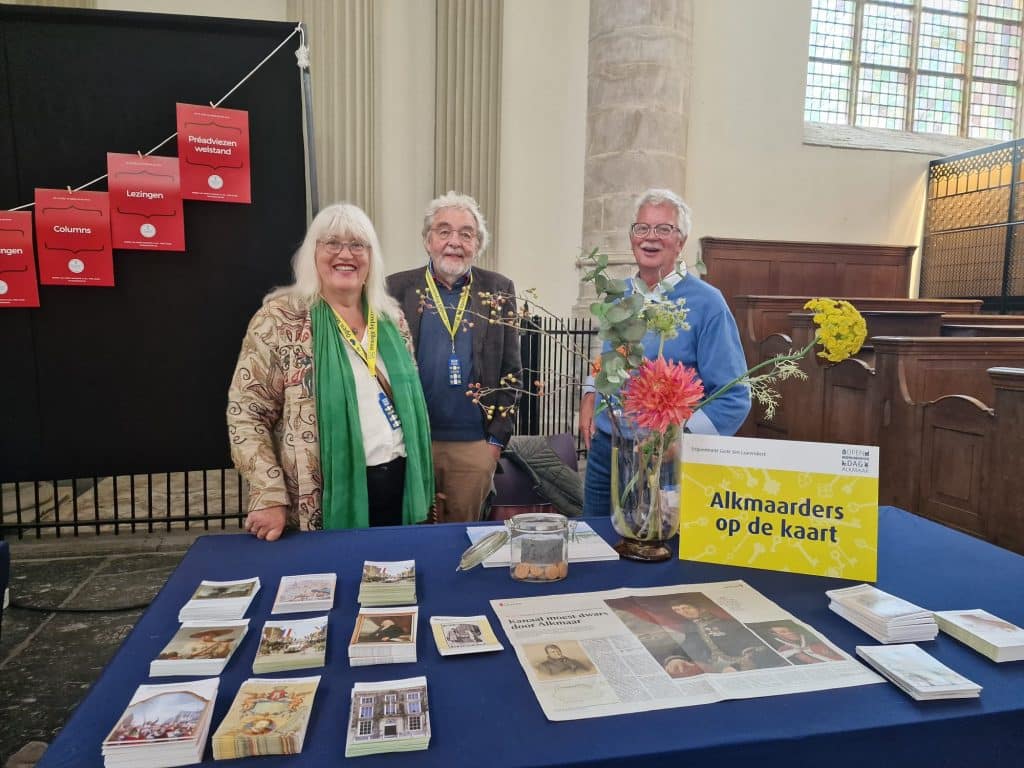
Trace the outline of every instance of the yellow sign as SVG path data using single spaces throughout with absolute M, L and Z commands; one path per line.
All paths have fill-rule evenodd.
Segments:
M 686 434 L 681 445 L 679 559 L 874 582 L 877 572 L 878 492 L 878 447 Z

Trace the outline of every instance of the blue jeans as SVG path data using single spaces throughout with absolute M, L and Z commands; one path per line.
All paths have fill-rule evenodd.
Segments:
M 611 439 L 610 435 L 598 429 L 592 438 L 586 466 L 584 494 L 584 506 L 583 515 L 588 516 L 610 516 L 610 481 Z

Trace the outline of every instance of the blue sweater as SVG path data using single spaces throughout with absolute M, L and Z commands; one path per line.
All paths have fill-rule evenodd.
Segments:
M 707 396 L 745 372 L 747 367 L 735 321 L 719 290 L 688 274 L 665 294 L 668 300 L 684 299 L 690 331 L 682 331 L 674 338 L 666 341 L 663 355 L 668 362 L 680 362 L 697 370 Z M 690 431 L 733 436 L 743 423 L 751 407 L 749 387 L 737 385 L 696 414 L 689 424 Z M 659 335 L 651 330 L 643 339 L 644 355 L 652 360 L 658 353 Z M 606 434 L 611 434 L 611 420 L 606 408 L 595 417 L 595 426 Z M 611 349 L 609 342 L 605 342 L 604 351 Z M 631 280 L 628 293 L 634 290 Z

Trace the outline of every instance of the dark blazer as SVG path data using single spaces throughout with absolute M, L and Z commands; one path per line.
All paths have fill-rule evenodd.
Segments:
M 516 313 L 515 289 L 511 280 L 497 273 L 473 266 L 473 282 L 466 320 L 472 321 L 473 366 L 469 381 L 480 382 L 481 386 L 499 388 L 494 394 L 481 398 L 482 404 L 495 406 L 493 417 L 489 419 L 482 408 L 481 413 L 485 432 L 506 447 L 513 432 L 514 414 L 501 415 L 501 408 L 511 408 L 518 400 L 518 391 L 498 383 L 508 374 L 514 374 L 517 388 L 522 388 L 522 370 L 518 327 L 514 324 L 492 323 L 486 322 L 491 308 L 481 303 L 480 292 L 503 295 L 509 297 L 502 310 L 503 316 L 514 318 Z M 421 300 L 419 291 L 427 292 L 424 266 L 390 275 L 387 279 L 387 288 L 391 295 L 398 300 L 409 324 L 414 346 L 418 348 L 421 312 Z

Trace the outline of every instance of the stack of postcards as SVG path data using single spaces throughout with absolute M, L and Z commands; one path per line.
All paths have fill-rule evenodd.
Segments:
M 333 607 L 336 582 L 336 573 L 282 576 L 271 614 L 330 611 Z
M 265 755 L 287 755 L 301 753 L 320 676 L 302 678 L 264 679 L 251 678 L 243 683 L 223 720 L 212 737 L 213 756 L 216 760 Z
M 363 568 L 358 597 L 359 603 L 364 606 L 410 605 L 416 603 L 415 560 L 385 562 L 365 561 Z
M 846 619 L 882 643 L 903 643 L 933 640 L 938 632 L 938 627 L 931 612 L 905 600 L 893 596 L 866 583 L 852 587 L 826 591 L 826 595 L 831 599 L 829 609 Z
M 310 618 L 273 621 L 268 621 L 264 624 L 258 649 L 252 666 L 254 674 L 262 674 L 325 666 L 328 620 L 326 616 Z
M 996 662 L 1016 661 L 1024 660 L 1024 629 L 980 609 L 935 612 L 935 619 L 940 629 L 980 653 Z
M 158 656 L 150 665 L 150 676 L 204 676 L 220 674 L 246 634 L 249 620 L 242 619 L 211 624 L 202 622 L 187 622 L 182 625 Z
M 210 725 L 219 682 L 218 677 L 182 683 L 139 686 L 128 706 L 102 745 L 101 750 L 106 768 L 168 768 L 201 762 Z
M 260 588 L 260 581 L 257 576 L 250 579 L 223 582 L 203 580 L 190 599 L 180 610 L 178 619 L 181 624 L 190 621 L 213 622 L 242 619 Z
M 359 611 L 349 647 L 350 667 L 381 664 L 417 662 L 416 646 L 418 615 L 418 606 L 402 608 L 364 608 Z
M 874 668 L 915 700 L 927 700 L 965 698 L 975 698 L 980 695 L 981 687 L 948 667 L 914 644 L 902 644 L 889 646 L 856 646 L 856 652 Z
M 353 757 L 389 752 L 402 752 L 428 749 L 431 734 L 426 677 L 417 677 L 408 679 L 370 683 L 356 683 L 352 688 L 350 717 L 346 742 L 345 757 Z

